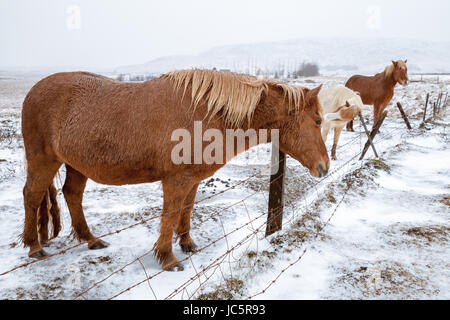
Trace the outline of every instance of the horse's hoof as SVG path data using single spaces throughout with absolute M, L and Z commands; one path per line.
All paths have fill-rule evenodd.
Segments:
M 48 247 L 50 243 L 50 240 L 46 240 L 44 241 L 40 241 L 42 247 Z
M 42 246 L 44 246 L 48 245 L 49 241 L 50 241 L 48 237 L 39 237 L 39 241 L 41 245 Z
M 162 267 L 165 271 L 183 271 L 184 269 L 183 265 L 179 262 L 177 260 L 177 262 L 166 265 Z
M 48 254 L 42 249 L 39 250 L 34 252 L 31 252 L 28 254 L 30 258 L 37 259 L 39 259 L 47 256 Z
M 182 250 L 182 252 L 187 253 L 189 253 L 196 252 L 198 248 L 199 247 L 195 244 L 196 243 L 192 241 L 192 242 L 184 244 L 180 244 L 180 246 Z
M 96 250 L 101 249 L 108 247 L 109 244 L 107 242 L 100 239 L 97 239 L 96 241 L 92 243 L 88 243 L 88 249 L 92 250 Z
M 336 160 L 338 159 L 334 156 L 332 156 L 332 160 Z

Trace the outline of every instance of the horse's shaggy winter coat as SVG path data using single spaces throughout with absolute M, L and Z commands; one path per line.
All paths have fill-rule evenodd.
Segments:
M 106 244 L 91 233 L 85 219 L 82 206 L 83 192 L 88 178 L 100 183 L 114 185 L 132 184 L 162 181 L 164 197 L 160 235 L 154 247 L 155 254 L 165 269 L 182 268 L 172 252 L 172 238 L 174 232 L 178 235 L 181 247 L 185 252 L 195 250 L 195 245 L 190 236 L 190 216 L 199 183 L 223 166 L 228 159 L 220 163 L 206 164 L 175 164 L 171 158 L 171 151 L 178 143 L 170 138 L 176 129 L 184 128 L 194 137 L 194 121 L 203 121 L 201 134 L 211 128 L 219 130 L 224 136 L 227 128 L 255 129 L 259 135 L 259 129 L 279 129 L 280 149 L 299 161 L 315 176 L 323 176 L 328 171 L 329 159 L 320 132 L 322 110 L 318 98 L 320 87 L 312 90 L 233 73 L 199 70 L 187 70 L 168 73 L 156 79 L 141 83 L 122 83 L 96 74 L 80 72 L 54 74 L 38 82 L 30 91 L 24 101 L 22 113 L 22 130 L 28 167 L 24 193 L 25 221 L 23 237 L 24 244 L 30 248 L 29 255 L 35 258 L 44 255 L 38 236 L 44 241 L 48 238 L 45 232 L 47 224 L 43 214 L 51 208 L 57 213 L 55 191 L 52 182 L 55 175 L 62 164 L 66 165 L 66 179 L 62 190 L 71 215 L 74 234 L 82 241 L 86 241 L 89 248 L 103 248 Z M 206 141 L 200 141 L 202 149 L 209 145 Z M 40 221 L 36 220 L 40 210 Z M 54 236 L 59 232 L 57 227 Z

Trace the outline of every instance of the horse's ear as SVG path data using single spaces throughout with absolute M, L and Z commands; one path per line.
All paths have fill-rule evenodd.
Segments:
M 350 105 L 348 101 L 346 101 L 346 107 L 350 107 Z
M 308 92 L 308 96 L 311 98 L 318 96 L 319 93 L 323 85 L 321 83 L 319 86 L 313 89 L 312 89 Z
M 403 62 L 406 64 L 407 63 L 407 59 Z
M 397 62 L 392 60 L 392 62 L 395 68 L 396 66 L 397 68 Z

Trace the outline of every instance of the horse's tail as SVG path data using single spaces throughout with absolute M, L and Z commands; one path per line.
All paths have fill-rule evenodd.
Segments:
M 47 190 L 45 195 L 41 203 L 38 213 L 38 218 L 37 225 L 41 235 L 41 230 L 46 230 L 42 233 L 47 234 L 49 222 L 52 224 L 50 225 L 52 232 L 52 238 L 57 237 L 61 229 L 61 225 L 60 210 L 57 201 L 57 191 L 53 182 Z
M 53 238 L 57 237 L 61 229 L 61 222 L 60 211 L 57 200 L 57 191 L 55 187 L 53 181 L 47 190 L 45 195 L 38 210 L 38 217 L 37 224 L 38 230 L 46 230 L 45 234 L 47 234 L 49 220 L 51 222 L 52 234 Z M 26 154 L 24 154 L 24 171 L 26 176 L 28 172 L 28 167 L 27 163 Z M 57 175 L 59 178 L 59 170 Z
M 49 188 L 48 193 L 49 191 L 49 197 L 51 205 L 50 210 L 50 215 L 52 218 L 52 236 L 53 238 L 58 236 L 58 235 L 61 230 L 61 226 L 60 209 L 58 205 L 57 198 L 57 191 L 53 183 L 52 183 Z

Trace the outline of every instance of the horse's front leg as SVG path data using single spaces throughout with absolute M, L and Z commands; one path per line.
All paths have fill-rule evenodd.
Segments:
M 336 152 L 337 146 L 339 139 L 341 133 L 343 129 L 343 127 L 335 127 L 334 130 L 334 138 L 332 150 L 331 155 L 333 160 L 337 160 L 336 156 Z
M 330 122 L 326 121 L 323 125 L 321 132 L 322 138 L 324 142 L 325 143 L 327 139 L 328 134 L 330 129 Z
M 190 221 L 191 213 L 194 203 L 198 187 L 199 184 L 195 184 L 187 196 L 184 202 L 184 205 L 181 212 L 180 217 L 176 231 L 176 232 L 179 237 L 179 243 L 183 252 L 187 253 L 189 252 L 193 252 L 198 248 L 190 236 Z
M 374 105 L 374 120 L 372 129 L 373 128 L 374 128 L 380 118 L 382 113 L 387 106 L 387 102 L 386 104 L 378 104 Z
M 154 246 L 154 253 L 156 257 L 161 264 L 163 269 L 168 271 L 183 270 L 183 266 L 173 254 L 172 249 L 172 241 L 173 233 L 179 221 L 186 198 L 195 183 L 192 182 L 188 179 L 184 179 L 172 177 L 164 179 L 162 182 L 164 197 L 163 209 L 161 219 L 160 235 Z

